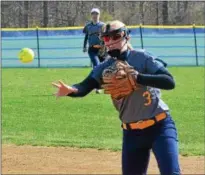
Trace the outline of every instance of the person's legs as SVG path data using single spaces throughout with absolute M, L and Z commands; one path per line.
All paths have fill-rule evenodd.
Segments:
M 122 174 L 125 175 L 146 175 L 147 170 L 150 156 L 150 149 L 147 147 L 145 147 L 142 138 L 143 137 L 139 135 L 137 131 L 128 131 L 124 130 L 123 133 L 123 137 L 122 156 Z
M 89 56 L 93 66 L 93 68 L 100 64 L 100 62 L 98 56 L 98 52 L 94 51 L 93 52 L 91 48 L 89 48 L 88 53 Z
M 178 155 L 178 146 L 177 133 L 174 121 L 170 118 L 172 117 L 168 117 L 168 118 L 161 122 L 159 126 L 159 130 L 157 131 L 157 135 L 155 141 L 153 142 L 152 149 L 157 161 L 160 171 L 161 175 L 179 175 L 180 173 L 180 169 Z
M 96 49 L 90 48 L 88 50 L 88 54 L 92 63 L 93 68 L 97 67 L 96 66 L 100 64 L 100 61 L 98 57 L 98 51 Z M 101 90 L 100 89 L 96 89 L 96 93 L 99 94 L 101 93 Z

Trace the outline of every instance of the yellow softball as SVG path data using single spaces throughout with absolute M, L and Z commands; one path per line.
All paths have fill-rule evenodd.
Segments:
M 28 63 L 33 61 L 35 54 L 34 56 L 34 51 L 32 49 L 28 48 L 22 48 L 18 55 L 19 59 L 22 63 Z

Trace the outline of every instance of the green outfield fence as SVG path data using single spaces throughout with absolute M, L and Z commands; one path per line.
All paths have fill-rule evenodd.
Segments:
M 86 67 L 90 67 L 90 60 L 87 53 L 83 53 L 82 51 L 84 36 L 82 31 L 84 27 L 69 27 L 47 28 L 37 28 L 2 28 L 1 32 L 2 40 L 2 67 Z M 205 26 L 194 25 L 180 26 L 164 26 L 142 25 L 137 25 L 135 26 L 127 26 L 131 31 L 131 43 L 135 49 L 144 49 L 152 53 L 168 63 L 169 66 L 205 66 Z M 33 49 L 35 53 L 35 58 L 33 62 L 28 64 L 24 64 L 19 61 L 17 56 L 20 49 L 26 47 Z

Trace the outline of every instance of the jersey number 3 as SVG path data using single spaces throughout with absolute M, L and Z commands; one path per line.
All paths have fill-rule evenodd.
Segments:
M 149 106 L 150 105 L 152 101 L 151 100 L 151 95 L 149 91 L 146 91 L 142 94 L 144 95 L 142 96 L 146 98 L 146 102 L 144 104 L 145 106 Z

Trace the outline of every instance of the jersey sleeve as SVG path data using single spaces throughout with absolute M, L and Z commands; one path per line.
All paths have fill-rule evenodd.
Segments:
M 102 74 L 104 69 L 102 65 L 99 65 L 95 67 L 91 73 L 91 77 L 97 81 L 100 86 L 102 83 Z
M 146 59 L 145 68 L 147 73 L 153 74 L 157 72 L 157 71 L 163 67 L 166 67 L 166 63 L 150 53 L 145 51 L 144 53 L 145 59 L 146 57 L 145 61 Z
M 94 89 L 99 87 L 99 85 L 97 81 L 90 76 L 92 74 L 89 74 L 83 81 L 77 84 L 73 84 L 75 85 L 71 86 L 77 89 L 78 89 L 77 93 L 68 94 L 68 96 L 73 97 L 83 97 L 89 93 Z
M 91 23 L 87 22 L 86 23 L 83 29 L 83 33 L 86 34 L 88 33 L 88 25 Z
M 87 26 L 84 26 L 83 31 L 84 34 L 87 34 Z

